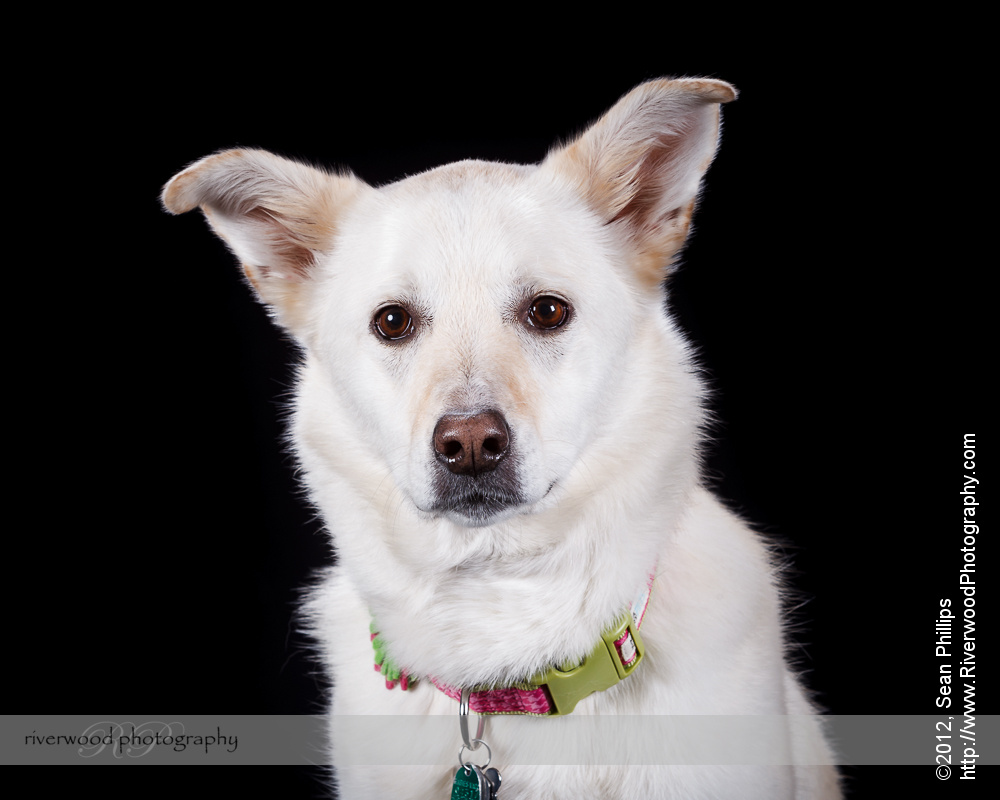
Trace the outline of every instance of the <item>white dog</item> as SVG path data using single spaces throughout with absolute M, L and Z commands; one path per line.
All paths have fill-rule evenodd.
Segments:
M 704 798 L 714 800 L 840 797 L 837 775 L 816 714 L 784 659 L 779 580 L 765 544 L 700 485 L 698 452 L 703 420 L 703 392 L 688 347 L 666 312 L 662 284 L 686 237 L 702 178 L 717 149 L 720 105 L 735 98 L 734 88 L 716 79 L 657 80 L 635 88 L 579 137 L 531 167 L 463 160 L 378 188 L 253 149 L 211 155 L 175 176 L 162 193 L 165 207 L 176 214 L 199 207 L 236 255 L 256 293 L 303 348 L 292 434 L 305 481 L 332 534 L 340 560 L 309 601 L 310 619 L 334 684 L 331 720 L 371 714 L 446 718 L 452 738 L 441 742 L 452 766 L 365 767 L 349 753 L 362 728 L 332 724 L 332 757 L 343 798 L 444 798 L 461 775 L 482 780 L 459 736 L 457 697 L 471 691 L 471 711 L 496 713 L 485 736 L 507 798 Z M 760 746 L 749 760 L 696 751 L 698 720 L 751 720 L 734 742 Z M 642 766 L 603 749 L 595 715 L 623 715 L 625 747 Z M 534 760 L 524 744 L 557 749 Z M 559 767 L 558 746 L 577 747 Z

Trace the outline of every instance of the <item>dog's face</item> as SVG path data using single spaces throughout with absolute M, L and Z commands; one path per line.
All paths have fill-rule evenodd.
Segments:
M 648 83 L 634 90 L 578 139 L 531 167 L 469 162 L 448 165 L 376 190 L 350 176 L 331 175 L 260 151 L 230 151 L 211 156 L 176 176 L 163 192 L 165 205 L 177 213 L 201 205 L 216 231 L 231 245 L 261 298 L 308 350 L 310 369 L 321 371 L 336 399 L 339 428 L 351 430 L 351 442 L 337 441 L 378 472 L 422 515 L 447 519 L 464 527 L 481 527 L 552 505 L 575 479 L 588 482 L 586 454 L 599 445 L 608 451 L 643 437 L 622 404 L 635 403 L 634 389 L 654 367 L 632 355 L 655 353 L 656 347 L 634 347 L 665 330 L 661 284 L 671 259 L 684 241 L 701 178 L 716 149 L 719 103 L 733 98 L 733 88 L 718 81 L 684 80 Z M 346 457 L 338 469 L 353 469 Z
M 623 264 L 619 245 L 603 231 L 603 221 L 546 171 L 466 161 L 420 175 L 358 200 L 332 256 L 317 269 L 318 301 L 310 313 L 317 322 L 312 349 L 372 437 L 371 448 L 384 456 L 397 486 L 419 510 L 469 526 L 484 526 L 536 506 L 565 478 L 607 414 L 608 387 L 620 382 L 625 347 L 645 315 L 657 315 L 656 291 L 645 292 Z

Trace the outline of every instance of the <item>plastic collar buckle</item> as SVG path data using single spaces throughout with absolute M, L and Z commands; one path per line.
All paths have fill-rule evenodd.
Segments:
M 532 683 L 545 686 L 552 701 L 553 715 L 565 715 L 571 713 L 579 701 L 595 692 L 606 690 L 631 674 L 642 660 L 645 649 L 637 627 L 630 613 L 626 613 L 615 627 L 604 632 L 594 649 L 579 665 L 566 670 L 553 666 Z

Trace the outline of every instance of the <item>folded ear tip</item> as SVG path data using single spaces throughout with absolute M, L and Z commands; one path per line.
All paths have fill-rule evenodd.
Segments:
M 173 176 L 164 187 L 161 196 L 162 205 L 171 214 L 183 214 L 196 208 L 202 203 L 203 177 L 211 174 L 226 162 L 239 160 L 255 152 L 238 149 L 230 149 L 221 151 L 195 162 Z
M 197 204 L 191 200 L 189 193 L 185 192 L 186 175 L 182 172 L 171 179 L 164 187 L 161 194 L 161 201 L 165 210 L 174 215 L 185 213 L 195 208 Z
M 708 99 L 721 103 L 728 103 L 738 98 L 738 90 L 733 86 L 727 82 L 719 80 L 707 80 L 701 81 L 705 90 L 703 95 Z
M 663 84 L 667 87 L 681 90 L 687 93 L 693 94 L 708 102 L 727 103 L 735 100 L 738 96 L 738 92 L 733 85 L 725 81 L 709 78 L 664 79 Z

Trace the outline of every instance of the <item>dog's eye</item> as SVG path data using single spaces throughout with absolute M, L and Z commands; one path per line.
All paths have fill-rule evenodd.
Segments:
M 569 317 L 569 307 L 566 302 L 555 296 L 545 295 L 535 299 L 529 308 L 527 318 L 529 323 L 534 327 L 544 330 L 551 330 L 559 327 L 565 323 Z
M 373 320 L 373 325 L 376 331 L 384 338 L 390 340 L 398 340 L 409 336 L 413 331 L 414 326 L 411 314 L 404 307 L 397 305 L 390 305 L 379 310 Z

